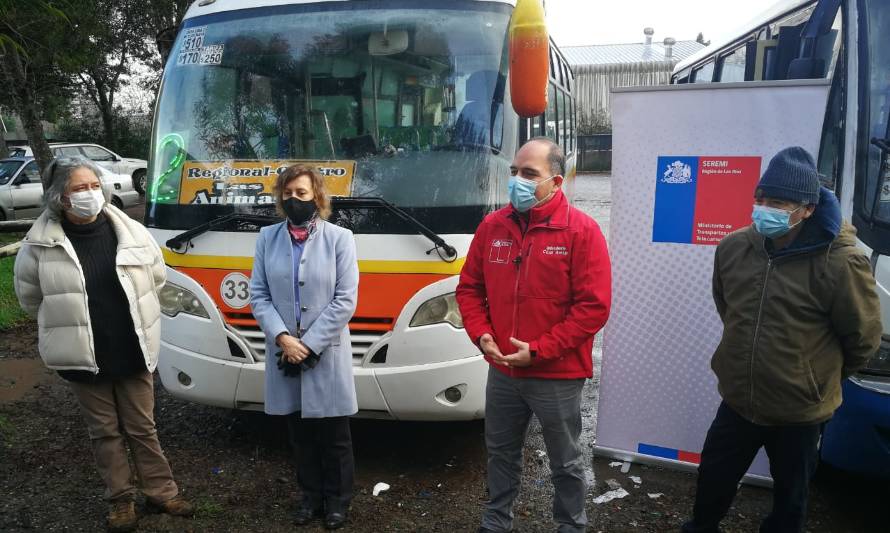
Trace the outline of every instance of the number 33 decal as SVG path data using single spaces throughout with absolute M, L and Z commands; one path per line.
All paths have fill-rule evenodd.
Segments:
M 220 294 L 225 304 L 234 309 L 239 309 L 247 306 L 250 300 L 249 283 L 248 277 L 242 273 L 238 272 L 232 272 L 225 277 L 220 286 Z

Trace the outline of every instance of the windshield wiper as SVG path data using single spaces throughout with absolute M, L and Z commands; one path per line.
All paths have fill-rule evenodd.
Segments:
M 267 215 L 259 215 L 247 213 L 231 213 L 217 217 L 173 237 L 166 241 L 165 245 L 172 250 L 178 249 L 194 238 L 207 232 L 230 224 L 234 222 L 242 223 L 243 222 L 250 223 L 261 227 L 271 225 L 281 221 L 281 218 Z
M 429 254 L 435 250 L 442 249 L 445 253 L 445 257 L 440 256 L 440 258 L 446 261 L 453 261 L 457 256 L 457 252 L 455 248 L 444 241 L 441 237 L 403 209 L 379 197 L 332 197 L 332 204 L 335 209 L 355 209 L 378 208 L 386 209 L 395 215 L 403 221 L 414 227 L 418 232 L 429 239 L 436 246 L 425 253 Z

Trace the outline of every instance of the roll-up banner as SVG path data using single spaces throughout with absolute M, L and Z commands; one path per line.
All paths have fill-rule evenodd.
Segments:
M 625 460 L 695 469 L 705 437 L 720 401 L 710 360 L 723 330 L 711 296 L 711 282 L 714 250 L 721 237 L 750 223 L 755 185 L 772 156 L 786 146 L 799 145 L 817 155 L 828 91 L 826 81 L 797 81 L 694 85 L 617 89 L 612 92 L 613 159 L 610 249 L 613 268 L 613 308 L 605 333 L 596 443 L 597 453 Z M 762 450 L 746 476 L 748 482 L 769 482 L 768 462 Z

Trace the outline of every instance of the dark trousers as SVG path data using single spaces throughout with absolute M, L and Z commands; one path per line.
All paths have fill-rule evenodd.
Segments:
M 486 391 L 485 440 L 488 454 L 487 473 L 489 499 L 486 503 L 481 525 L 488 530 L 498 532 L 513 530 L 513 505 L 520 488 L 523 448 L 532 414 L 537 417 L 541 425 L 550 465 L 552 482 L 554 486 L 553 513 L 558 533 L 575 533 L 585 531 L 588 523 L 585 507 L 587 489 L 583 451 L 580 441 L 582 427 L 581 404 L 584 379 L 511 378 L 490 367 Z
M 354 471 L 354 462 L 349 417 L 336 417 L 312 419 L 303 419 L 299 411 L 288 416 L 287 420 L 291 443 L 297 453 L 297 465 L 298 483 L 303 493 L 304 503 L 319 510 L 323 505 L 326 512 L 341 512 L 347 509 L 353 495 Z
M 760 526 L 760 533 L 780 532 L 785 533 L 804 531 L 809 484 L 818 462 L 818 444 L 824 424 L 773 426 L 762 426 L 747 421 L 722 402 L 707 435 L 698 472 L 697 490 L 692 520 L 683 525 L 683 533 L 716 533 L 720 522 L 727 512 L 737 491 L 737 486 L 761 447 L 765 448 L 770 464 L 770 472 L 774 482 L 772 511 Z

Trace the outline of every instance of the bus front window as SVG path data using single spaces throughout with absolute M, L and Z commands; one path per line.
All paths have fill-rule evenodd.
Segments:
M 500 154 L 500 140 L 514 137 L 502 129 L 517 127 L 503 116 L 510 111 L 506 93 L 505 35 L 510 13 L 505 7 L 464 0 L 448 3 L 448 8 L 386 9 L 371 0 L 358 10 L 327 3 L 248 9 L 189 20 L 182 29 L 168 61 L 157 111 L 147 223 L 160 228 L 185 229 L 229 211 L 255 211 L 271 203 L 271 184 L 280 166 L 295 161 L 333 162 L 325 171 L 344 181 L 335 193 L 354 196 L 379 196 L 407 210 L 438 232 L 464 231 L 499 200 L 491 185 L 508 172 L 509 163 Z M 350 217 L 353 229 L 360 232 L 393 232 L 381 217 Z M 457 227 L 462 219 L 468 227 Z

